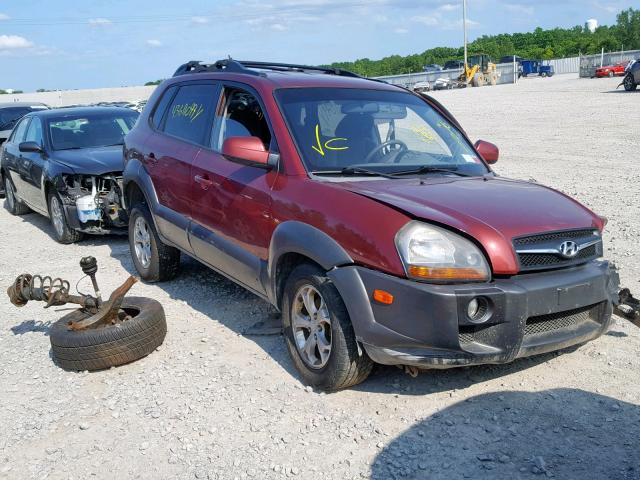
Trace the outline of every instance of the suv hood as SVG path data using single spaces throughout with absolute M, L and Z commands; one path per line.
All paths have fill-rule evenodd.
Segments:
M 495 273 L 513 274 L 518 272 L 518 262 L 511 242 L 514 237 L 549 231 L 583 228 L 596 228 L 602 230 L 604 223 L 602 219 L 581 204 L 560 192 L 534 183 L 493 177 L 454 178 L 448 177 L 434 177 L 421 180 L 416 178 L 408 179 L 339 182 L 335 185 L 386 204 L 415 218 L 445 225 L 465 233 L 481 244 L 489 256 Z
M 122 172 L 124 169 L 123 153 L 122 146 L 110 146 L 106 147 L 87 148 L 74 150 L 58 150 L 53 152 L 51 156 L 53 160 L 66 166 L 72 169 L 75 174 L 100 175 L 115 172 Z

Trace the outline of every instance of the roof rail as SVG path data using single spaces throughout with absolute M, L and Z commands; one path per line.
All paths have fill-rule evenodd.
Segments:
M 204 64 L 199 61 L 190 61 L 180 66 L 176 71 L 173 76 L 177 76 L 192 73 L 196 73 L 219 72 L 223 71 L 262 76 L 264 73 L 256 70 L 312 72 L 319 72 L 326 74 L 357 78 L 362 78 L 361 76 L 350 71 L 334 68 L 283 63 L 250 61 L 241 61 L 230 59 L 219 60 L 212 64 Z

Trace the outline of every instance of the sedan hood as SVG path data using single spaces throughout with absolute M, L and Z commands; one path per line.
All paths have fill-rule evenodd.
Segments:
M 415 218 L 445 225 L 465 233 L 480 243 L 490 258 L 495 273 L 513 274 L 518 272 L 518 264 L 512 243 L 514 237 L 549 231 L 583 228 L 603 228 L 603 220 L 588 209 L 562 193 L 534 183 L 491 177 L 457 178 L 442 177 L 423 179 L 382 180 L 336 183 L 337 186 L 386 204 Z
M 53 160 L 66 166 L 72 169 L 75 174 L 100 175 L 113 172 L 122 172 L 124 168 L 123 151 L 121 146 L 117 146 L 101 147 L 72 150 L 60 150 L 54 151 L 51 157 Z

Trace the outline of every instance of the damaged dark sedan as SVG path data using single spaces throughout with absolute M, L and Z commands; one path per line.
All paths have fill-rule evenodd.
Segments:
M 79 241 L 85 233 L 100 234 L 119 232 L 126 233 L 128 219 L 123 205 L 122 184 L 123 157 L 122 152 L 123 139 L 136 122 L 139 113 L 125 108 L 88 107 L 81 108 L 58 109 L 36 112 L 26 115 L 14 128 L 3 149 L 0 173 L 6 191 L 5 206 L 12 215 L 21 215 L 34 211 L 50 218 L 53 228 L 53 236 L 58 242 L 66 244 Z

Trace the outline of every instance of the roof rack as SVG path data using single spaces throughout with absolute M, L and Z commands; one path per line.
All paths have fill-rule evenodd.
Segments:
M 204 64 L 199 61 L 190 61 L 180 66 L 176 71 L 173 76 L 177 76 L 192 73 L 198 73 L 219 72 L 223 71 L 247 74 L 258 76 L 264 76 L 264 73 L 257 70 L 286 71 L 309 72 L 320 72 L 324 74 L 335 75 L 346 77 L 361 78 L 361 76 L 352 72 L 342 69 L 284 63 L 249 61 L 241 61 L 230 59 L 219 60 L 212 64 Z

